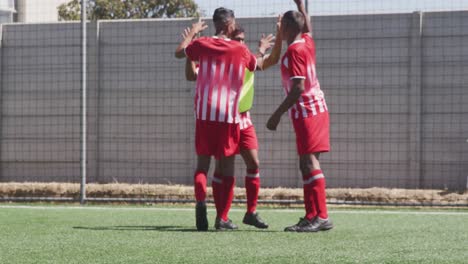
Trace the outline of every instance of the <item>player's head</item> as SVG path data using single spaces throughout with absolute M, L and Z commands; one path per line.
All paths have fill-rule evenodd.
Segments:
M 230 36 L 235 29 L 235 20 L 234 11 L 223 7 L 222 7 L 215 9 L 213 16 L 213 22 L 215 27 L 216 33 L 217 34 L 221 33 L 222 32 L 227 35 Z
M 303 15 L 299 12 L 291 10 L 285 13 L 282 18 L 281 25 L 282 31 L 281 33 L 283 40 L 287 40 L 292 38 L 295 37 L 302 32 L 305 25 L 305 19 Z
M 233 33 L 231 38 L 236 41 L 240 41 L 238 42 L 243 43 L 245 42 L 245 31 L 243 27 L 241 25 L 237 24 L 236 23 L 236 27 Z

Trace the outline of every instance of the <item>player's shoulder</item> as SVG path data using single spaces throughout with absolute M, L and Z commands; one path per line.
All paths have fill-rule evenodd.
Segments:
M 305 33 L 301 35 L 301 39 L 295 41 L 288 47 L 287 52 L 288 54 L 293 55 L 306 55 L 311 53 L 311 49 L 314 49 L 314 44 L 312 36 L 308 33 Z
M 306 52 L 306 48 L 304 44 L 303 46 L 303 43 L 295 42 L 297 43 L 293 43 L 293 45 L 290 45 L 287 50 L 286 53 L 288 56 L 301 56 Z
M 212 38 L 205 36 L 201 36 L 203 37 L 200 37 L 192 41 L 192 43 L 195 43 L 204 44 L 212 42 Z
M 245 56 L 254 56 L 251 52 L 247 45 L 244 44 L 237 41 L 231 41 L 232 43 L 231 47 L 235 50 L 235 53 L 242 54 Z
M 309 32 L 305 33 L 304 32 L 301 36 L 303 40 L 304 39 L 307 43 L 307 41 L 313 41 L 313 37 L 311 33 Z

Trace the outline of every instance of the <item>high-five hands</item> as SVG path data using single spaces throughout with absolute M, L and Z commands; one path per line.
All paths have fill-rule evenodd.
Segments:
M 274 43 L 275 42 L 273 42 L 275 38 L 272 33 L 266 36 L 264 35 L 266 34 L 262 34 L 262 36 L 260 40 L 259 41 L 259 46 L 258 48 L 260 53 L 264 55 L 266 51 L 272 47 Z

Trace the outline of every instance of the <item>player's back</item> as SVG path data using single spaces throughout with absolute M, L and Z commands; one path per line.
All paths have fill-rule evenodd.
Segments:
M 197 80 L 197 89 L 195 99 L 195 106 L 197 119 L 220 122 L 235 123 L 239 122 L 238 106 L 240 94 L 242 89 L 244 76 L 246 68 L 254 70 L 256 66 L 256 60 L 245 45 L 235 41 L 214 37 L 203 37 L 196 40 L 189 45 L 186 50 L 187 56 L 191 59 L 199 62 L 199 70 Z

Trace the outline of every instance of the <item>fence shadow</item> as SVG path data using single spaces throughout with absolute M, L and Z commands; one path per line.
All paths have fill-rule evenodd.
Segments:
M 150 231 L 171 232 L 199 232 L 196 228 L 192 227 L 182 226 L 93 226 L 74 226 L 73 229 L 81 230 L 104 231 Z M 221 232 L 225 233 L 236 232 L 281 232 L 274 230 L 266 230 L 252 229 L 228 231 L 218 231 L 214 229 L 210 229 L 204 232 Z
M 75 229 L 87 230 L 104 231 L 108 230 L 113 231 L 162 231 L 183 232 L 197 232 L 196 228 L 192 227 L 180 226 L 96 226 L 92 227 L 84 226 L 76 226 L 72 228 Z

